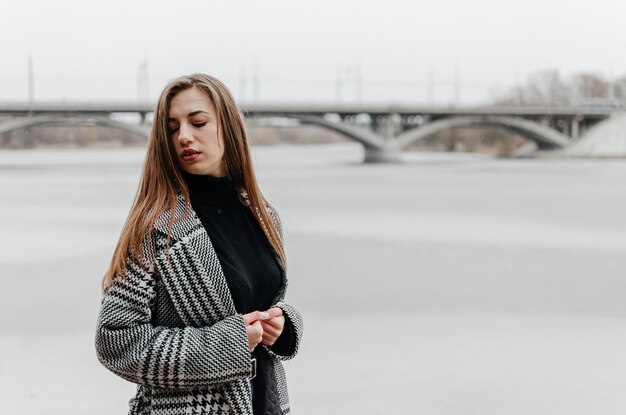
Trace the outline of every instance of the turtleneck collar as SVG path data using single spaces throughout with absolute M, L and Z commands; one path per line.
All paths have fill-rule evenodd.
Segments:
M 238 195 L 231 182 L 229 176 L 219 177 L 204 175 L 196 175 L 183 172 L 183 176 L 188 186 L 192 203 L 198 203 L 203 205 L 220 206 L 228 206 L 240 203 Z

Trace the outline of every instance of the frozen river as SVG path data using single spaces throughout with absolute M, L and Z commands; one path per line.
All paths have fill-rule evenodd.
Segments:
M 258 147 L 253 149 L 261 188 L 282 215 L 285 224 L 290 283 L 288 301 L 303 311 L 306 333 L 300 356 L 286 364 L 293 410 L 295 415 L 340 414 L 511 414 L 624 415 L 626 407 L 626 161 L 573 160 L 497 160 L 475 155 L 413 154 L 399 165 L 362 165 L 360 145 L 343 143 L 333 145 Z M 97 361 L 92 341 L 100 298 L 99 286 L 136 188 L 143 151 L 139 149 L 0 151 L 0 281 L 0 415 L 75 414 L 105 415 L 126 413 L 134 386 L 106 371 Z

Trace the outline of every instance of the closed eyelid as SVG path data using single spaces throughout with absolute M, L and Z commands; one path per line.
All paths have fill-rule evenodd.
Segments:
M 209 116 L 205 114 L 204 118 L 203 116 L 193 118 L 191 117 L 185 121 L 191 124 L 198 123 L 205 123 L 210 121 L 210 117 Z M 167 120 L 168 124 L 173 125 L 177 125 L 181 123 L 176 119 L 172 118 L 168 118 Z

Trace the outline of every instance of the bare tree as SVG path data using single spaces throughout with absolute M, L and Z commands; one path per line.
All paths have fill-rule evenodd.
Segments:
M 542 105 L 557 106 L 579 104 L 595 99 L 606 99 L 608 95 L 608 82 L 598 75 L 591 73 L 579 73 L 565 80 L 557 70 L 544 70 L 530 75 L 527 82 L 510 89 L 495 99 L 495 105 Z
M 591 73 L 581 73 L 573 77 L 573 84 L 576 94 L 576 98 L 584 100 L 587 99 L 604 99 L 608 98 L 609 86 L 607 81 L 598 75 Z
M 557 70 L 546 70 L 537 73 L 530 77 L 527 88 L 527 95 L 526 99 L 530 104 L 541 105 L 566 105 L 570 103 L 571 89 L 563 80 Z

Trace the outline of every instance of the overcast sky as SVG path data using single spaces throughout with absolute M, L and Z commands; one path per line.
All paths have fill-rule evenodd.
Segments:
M 388 0 L 242 1 L 208 1 L 117 0 L 95 1 L 54 0 L 2 0 L 0 34 L 0 101 L 28 100 L 28 55 L 33 57 L 35 100 L 136 100 L 146 94 L 138 90 L 139 65 L 147 61 L 148 95 L 153 101 L 168 80 L 178 75 L 198 71 L 213 74 L 225 81 L 240 100 L 319 102 L 401 102 L 449 104 L 455 100 L 454 79 L 459 79 L 458 104 L 483 102 L 541 69 L 559 69 L 565 76 L 586 70 L 611 78 L 626 75 L 626 0 L 423 0 L 401 1 Z M 255 74 L 259 81 L 255 90 Z

